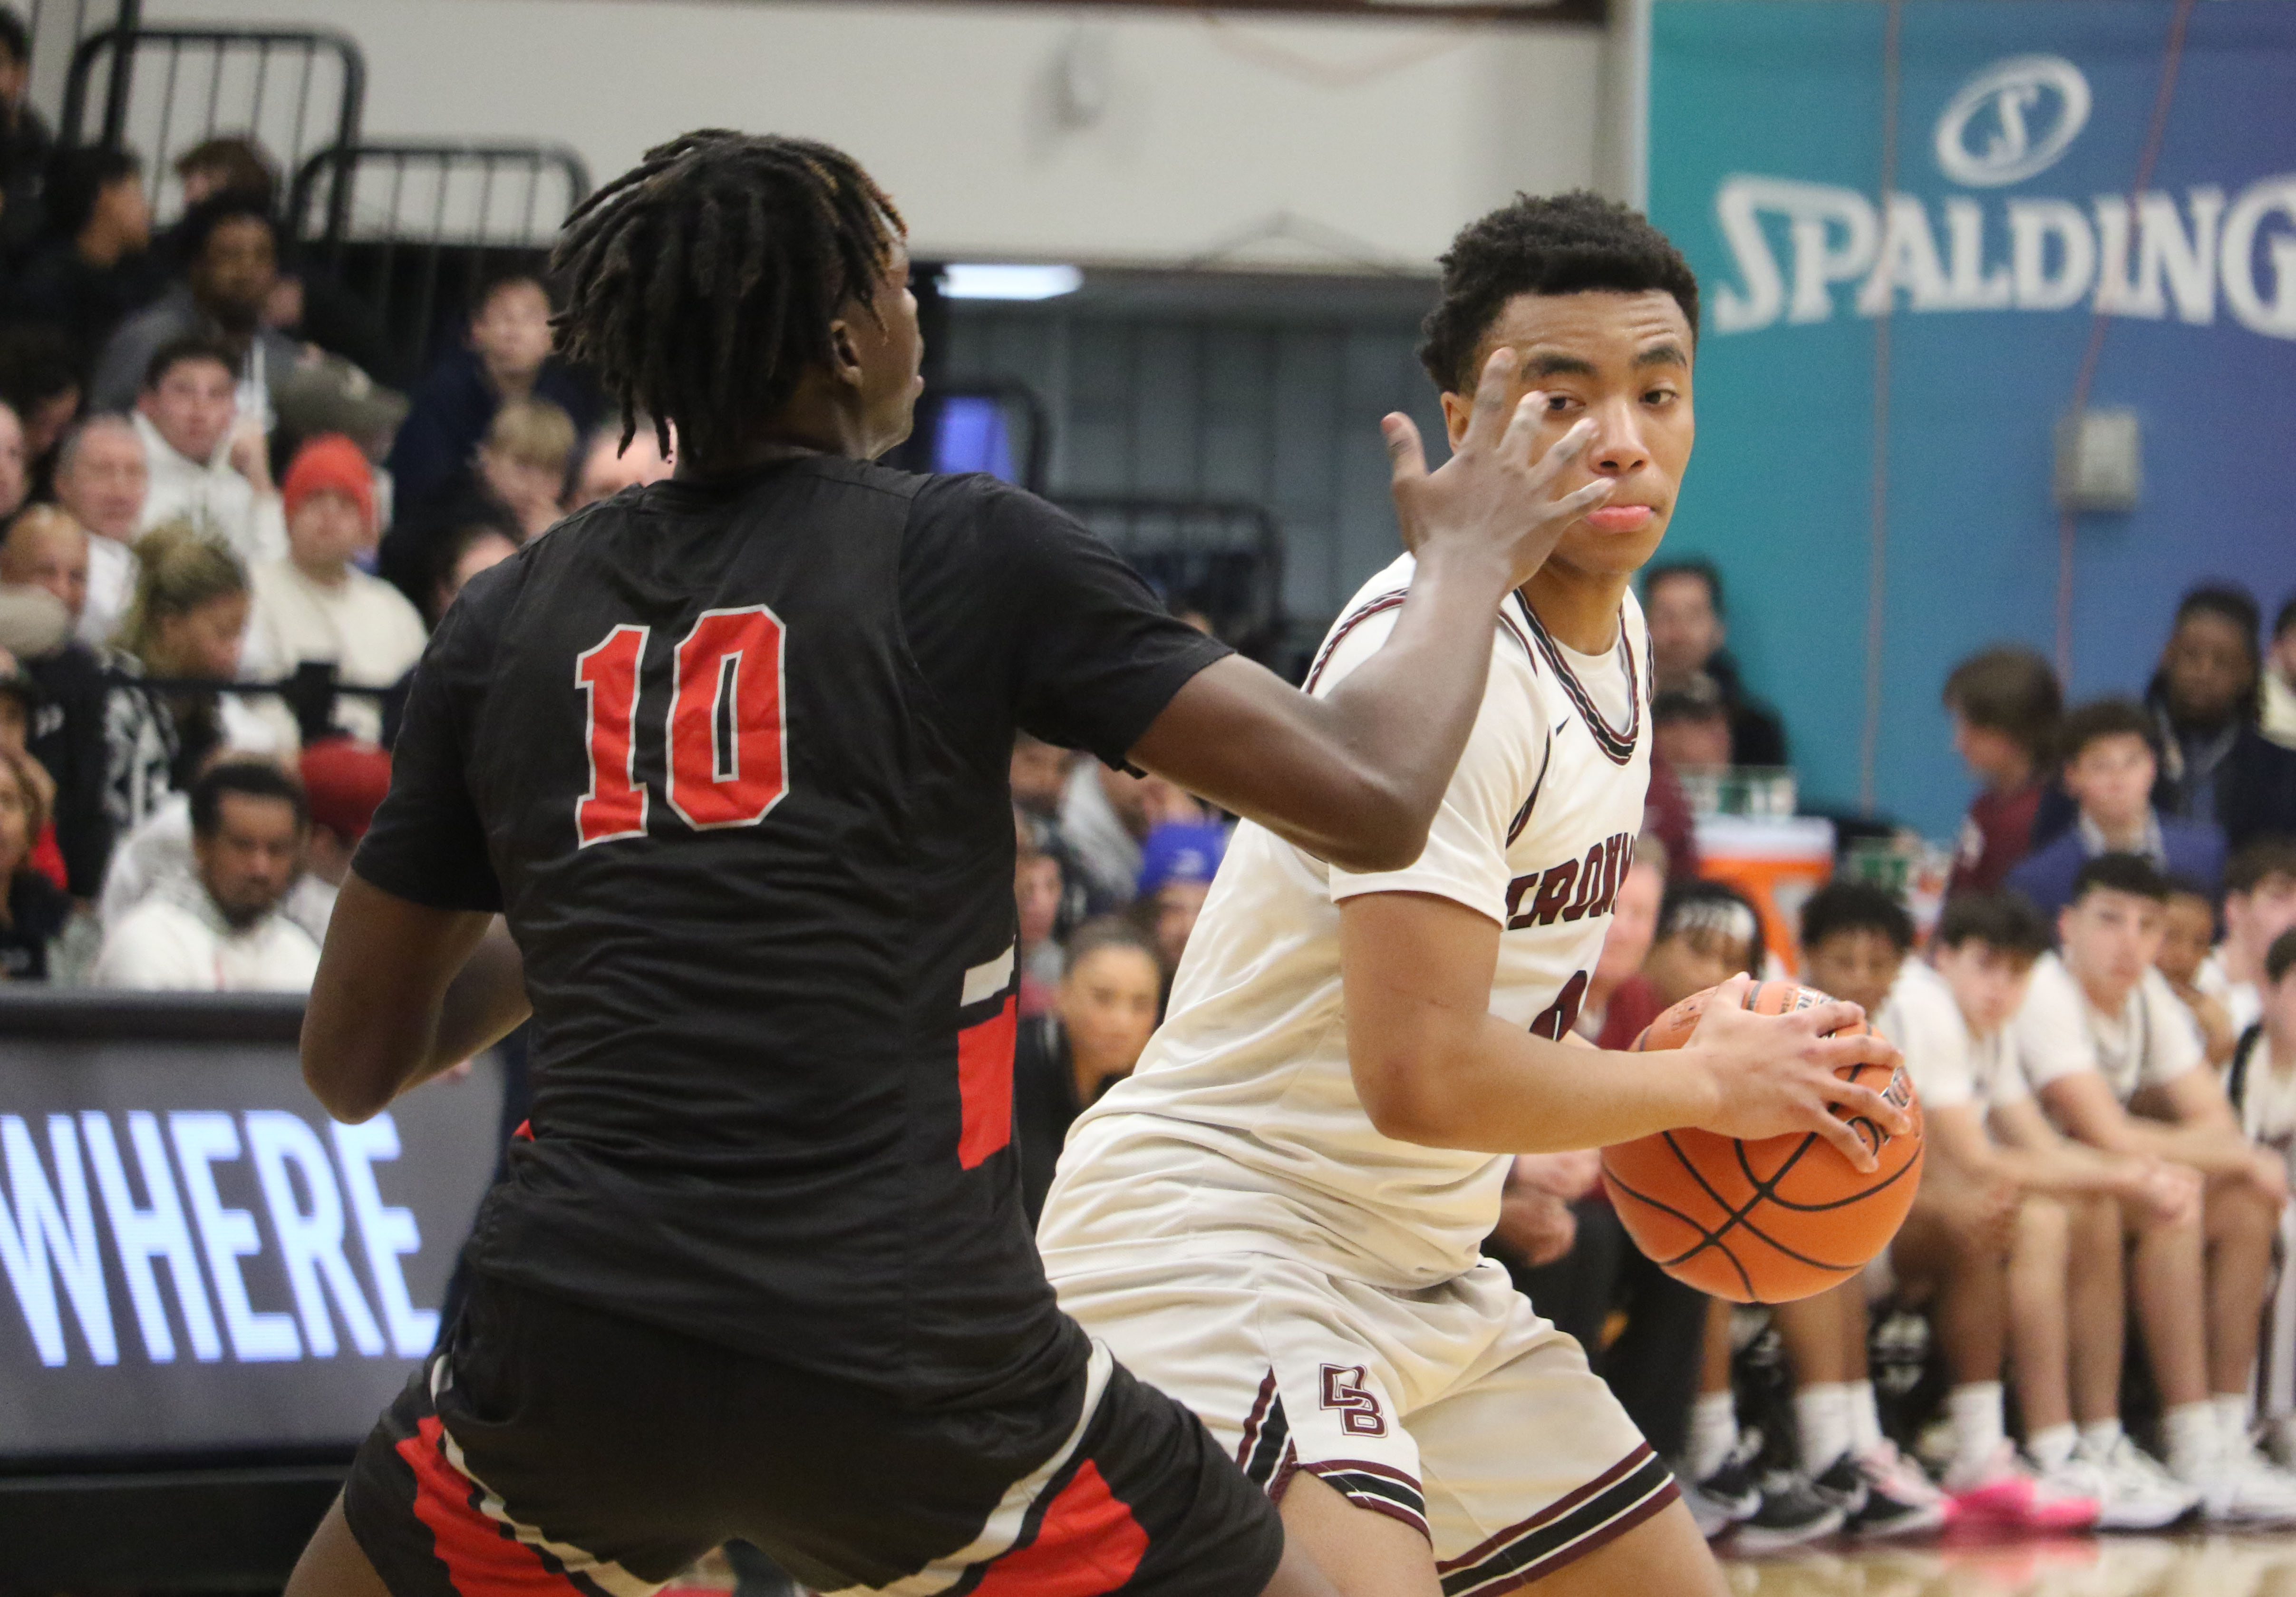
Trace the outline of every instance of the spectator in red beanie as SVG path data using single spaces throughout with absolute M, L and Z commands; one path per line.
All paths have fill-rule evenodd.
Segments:
M 348 873 L 352 856 L 371 824 L 373 814 L 389 790 L 391 768 L 390 754 L 379 746 L 347 737 L 326 739 L 304 749 L 299 768 L 307 795 L 310 822 L 305 864 L 312 875 L 338 888 Z
M 244 669 L 251 677 L 286 677 L 307 661 L 332 663 L 342 684 L 382 688 L 393 686 L 411 670 L 425 645 L 421 615 L 398 590 L 356 564 L 372 556 L 378 540 L 373 473 L 363 451 L 343 434 L 325 434 L 305 443 L 288 469 L 282 490 L 288 530 L 288 557 L 258 564 L 250 572 L 253 603 Z M 370 743 L 380 741 L 382 717 L 377 700 L 346 696 L 332 707 L 332 727 Z

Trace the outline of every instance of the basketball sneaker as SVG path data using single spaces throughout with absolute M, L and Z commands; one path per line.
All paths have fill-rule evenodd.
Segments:
M 1742 1436 L 1721 1466 L 1702 1479 L 1692 1482 L 1685 1471 L 1680 1478 L 1682 1495 L 1704 1538 L 1711 1542 L 1757 1514 L 1762 1504 L 1762 1491 L 1752 1472 L 1751 1464 L 1759 1451 L 1759 1433 Z
M 2045 1476 L 2027 1467 L 2011 1443 L 2004 1440 L 1982 1464 L 1972 1469 L 1948 1468 L 1940 1485 L 1952 1502 L 1952 1524 L 1982 1523 L 2049 1532 L 2083 1530 L 2096 1525 L 2102 1509 L 2097 1490 L 2082 1490 L 2088 1483 L 2062 1471 Z
M 1765 1553 L 1799 1545 L 1830 1535 L 1842 1528 L 1846 1518 L 1841 1510 L 1821 1498 L 1809 1482 L 1794 1471 L 1776 1470 L 1764 1474 L 1759 1482 L 1759 1504 L 1754 1513 L 1736 1525 L 1731 1545 L 1734 1551 L 1748 1553 Z
M 1859 1454 L 1845 1454 L 1811 1482 L 1820 1496 L 1843 1510 L 1847 1534 L 1867 1540 L 1925 1534 L 1943 1527 L 1951 1519 L 1952 1506 L 1948 1499 L 1917 1466 L 1886 1439 Z
M 2189 1516 L 2200 1506 L 2202 1493 L 2185 1485 L 2122 1434 L 2102 1453 L 2084 1440 L 2070 1467 L 2087 1466 L 2101 1490 L 2098 1528 L 2105 1530 L 2150 1531 L 2163 1528 Z
M 2183 1478 L 2185 1485 L 2199 1490 L 2203 1519 L 2211 1525 L 2262 1527 L 2296 1525 L 2296 1476 L 2272 1464 L 2244 1433 L 2237 1438 L 2225 1440 L 2206 1467 Z

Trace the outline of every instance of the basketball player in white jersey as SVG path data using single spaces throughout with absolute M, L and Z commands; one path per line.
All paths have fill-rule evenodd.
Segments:
M 1765 1018 L 1718 1003 L 1679 1052 L 1608 1055 L 1566 1044 L 1642 822 L 1650 755 L 1648 638 L 1628 582 L 1660 541 L 1690 450 L 1697 285 L 1681 255 L 1637 214 L 1584 194 L 1516 202 L 1468 228 L 1454 244 L 1423 351 L 1456 443 L 1471 418 L 1475 373 L 1502 347 L 1519 358 L 1515 401 L 1540 408 L 1556 494 L 1603 479 L 1612 486 L 1502 613 L 1484 704 L 1423 855 L 1407 868 L 1369 876 L 1335 868 L 1247 822 L 1227 852 L 1176 980 L 1168 1018 L 1133 1075 L 1089 1109 L 1070 1136 L 1038 1237 L 1063 1307 L 1142 1375 L 1196 1410 L 1347 1597 L 1483 1597 L 1537 1580 L 1551 1592 L 1721 1593 L 1720 1576 L 1672 1481 L 1572 1341 L 1539 1318 L 1478 1244 L 1493 1230 L 1512 1154 L 1583 1148 L 1693 1124 L 1740 1137 L 1817 1131 L 1864 1170 L 1873 1160 L 1826 1106 L 1838 1103 L 1896 1135 L 1909 1122 L 1877 1093 L 1839 1083 L 1835 1065 L 1898 1060 L 1880 1039 L 1822 1037 L 1857 1012 L 1846 1004 Z M 1308 686 L 1324 694 L 1375 651 L 1414 576 L 1408 556 L 1365 585 L 1325 639 Z M 1399 471 L 1419 457 L 1414 435 L 1398 443 Z

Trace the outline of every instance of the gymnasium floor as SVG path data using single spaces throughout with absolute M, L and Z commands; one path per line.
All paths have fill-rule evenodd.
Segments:
M 2296 1533 L 2282 1535 L 2079 1537 L 1988 1543 L 1955 1541 L 1894 1548 L 1824 1547 L 1758 1560 L 1726 1560 L 1725 1569 L 1735 1597 L 2296 1597 Z

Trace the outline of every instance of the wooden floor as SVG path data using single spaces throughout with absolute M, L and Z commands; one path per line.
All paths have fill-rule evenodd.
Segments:
M 1955 1540 L 1891 1548 L 1826 1545 L 1759 1560 L 1725 1560 L 1725 1569 L 1735 1597 L 2296 1597 L 2296 1533 L 2265 1535 L 2114 1536 L 1995 1542 Z

